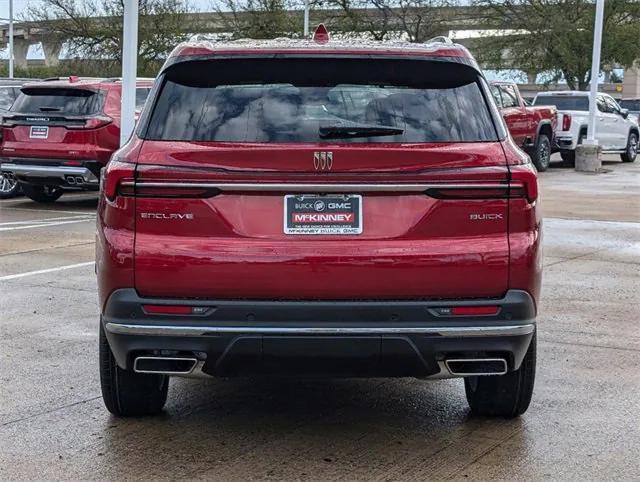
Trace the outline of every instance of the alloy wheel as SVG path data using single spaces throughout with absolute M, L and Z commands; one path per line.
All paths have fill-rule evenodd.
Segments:
M 12 176 L 4 173 L 0 173 L 0 194 L 8 194 L 14 191 L 17 185 L 17 180 Z

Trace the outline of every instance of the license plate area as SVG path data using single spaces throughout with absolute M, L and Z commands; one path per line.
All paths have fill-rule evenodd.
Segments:
M 35 139 L 46 139 L 48 138 L 49 128 L 48 126 L 31 126 L 30 129 L 30 138 Z
M 302 195 L 284 195 L 284 233 L 294 235 L 356 235 L 362 233 L 362 196 L 354 194 L 336 195 L 327 195 L 306 194 Z

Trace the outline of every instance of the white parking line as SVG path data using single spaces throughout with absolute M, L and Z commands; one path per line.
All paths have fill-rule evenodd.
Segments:
M 83 220 L 91 220 L 95 219 L 95 215 L 85 214 L 79 214 L 81 215 L 47 218 L 16 221 L 4 222 L 0 222 L 0 227 L 5 226 L 21 225 L 36 224 L 48 223 L 57 221 L 74 220 L 82 219 Z
M 53 209 L 48 209 L 26 208 L 22 208 L 9 206 L 0 204 L 0 212 L 4 210 L 15 210 L 35 212 L 53 213 L 74 214 L 82 214 L 86 212 L 81 211 L 77 211 Z M 88 214 L 90 213 L 85 213 Z
M 94 265 L 93 261 L 89 262 L 86 262 L 75 264 L 40 270 L 27 272 L 4 276 L 0 277 L 0 281 L 5 281 L 20 278 L 36 275 L 43 274 L 65 270 L 83 267 L 87 266 Z
M 24 226 L 0 227 L 0 232 L 18 230 L 55 226 L 69 224 L 85 222 L 90 221 L 94 221 L 94 218 L 88 218 L 84 219 L 55 222 L 35 224 Z

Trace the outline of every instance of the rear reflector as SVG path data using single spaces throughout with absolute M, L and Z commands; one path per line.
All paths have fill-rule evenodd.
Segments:
M 146 313 L 151 314 L 192 314 L 193 311 L 191 306 L 175 305 L 143 305 L 143 309 Z
M 451 314 L 454 316 L 474 316 L 493 315 L 497 314 L 499 310 L 499 306 L 461 306 L 457 307 L 453 307 L 451 310 Z

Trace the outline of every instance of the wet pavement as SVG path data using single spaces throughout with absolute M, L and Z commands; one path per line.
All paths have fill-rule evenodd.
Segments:
M 66 195 L 52 206 L 38 205 L 24 198 L 0 201 L 0 480 L 123 479 L 232 479 L 390 480 L 433 479 L 475 480 L 498 479 L 638 479 L 640 475 L 640 255 L 640 164 L 605 163 L 608 172 L 597 175 L 580 174 L 565 168 L 553 168 L 541 175 L 545 229 L 545 267 L 542 304 L 539 317 L 538 376 L 532 405 L 526 414 L 517 420 L 487 419 L 469 416 L 461 380 L 426 382 L 412 379 L 334 380 L 173 380 L 165 416 L 142 419 L 118 419 L 108 415 L 101 402 L 97 368 L 97 295 L 92 263 L 96 198 L 94 194 Z

